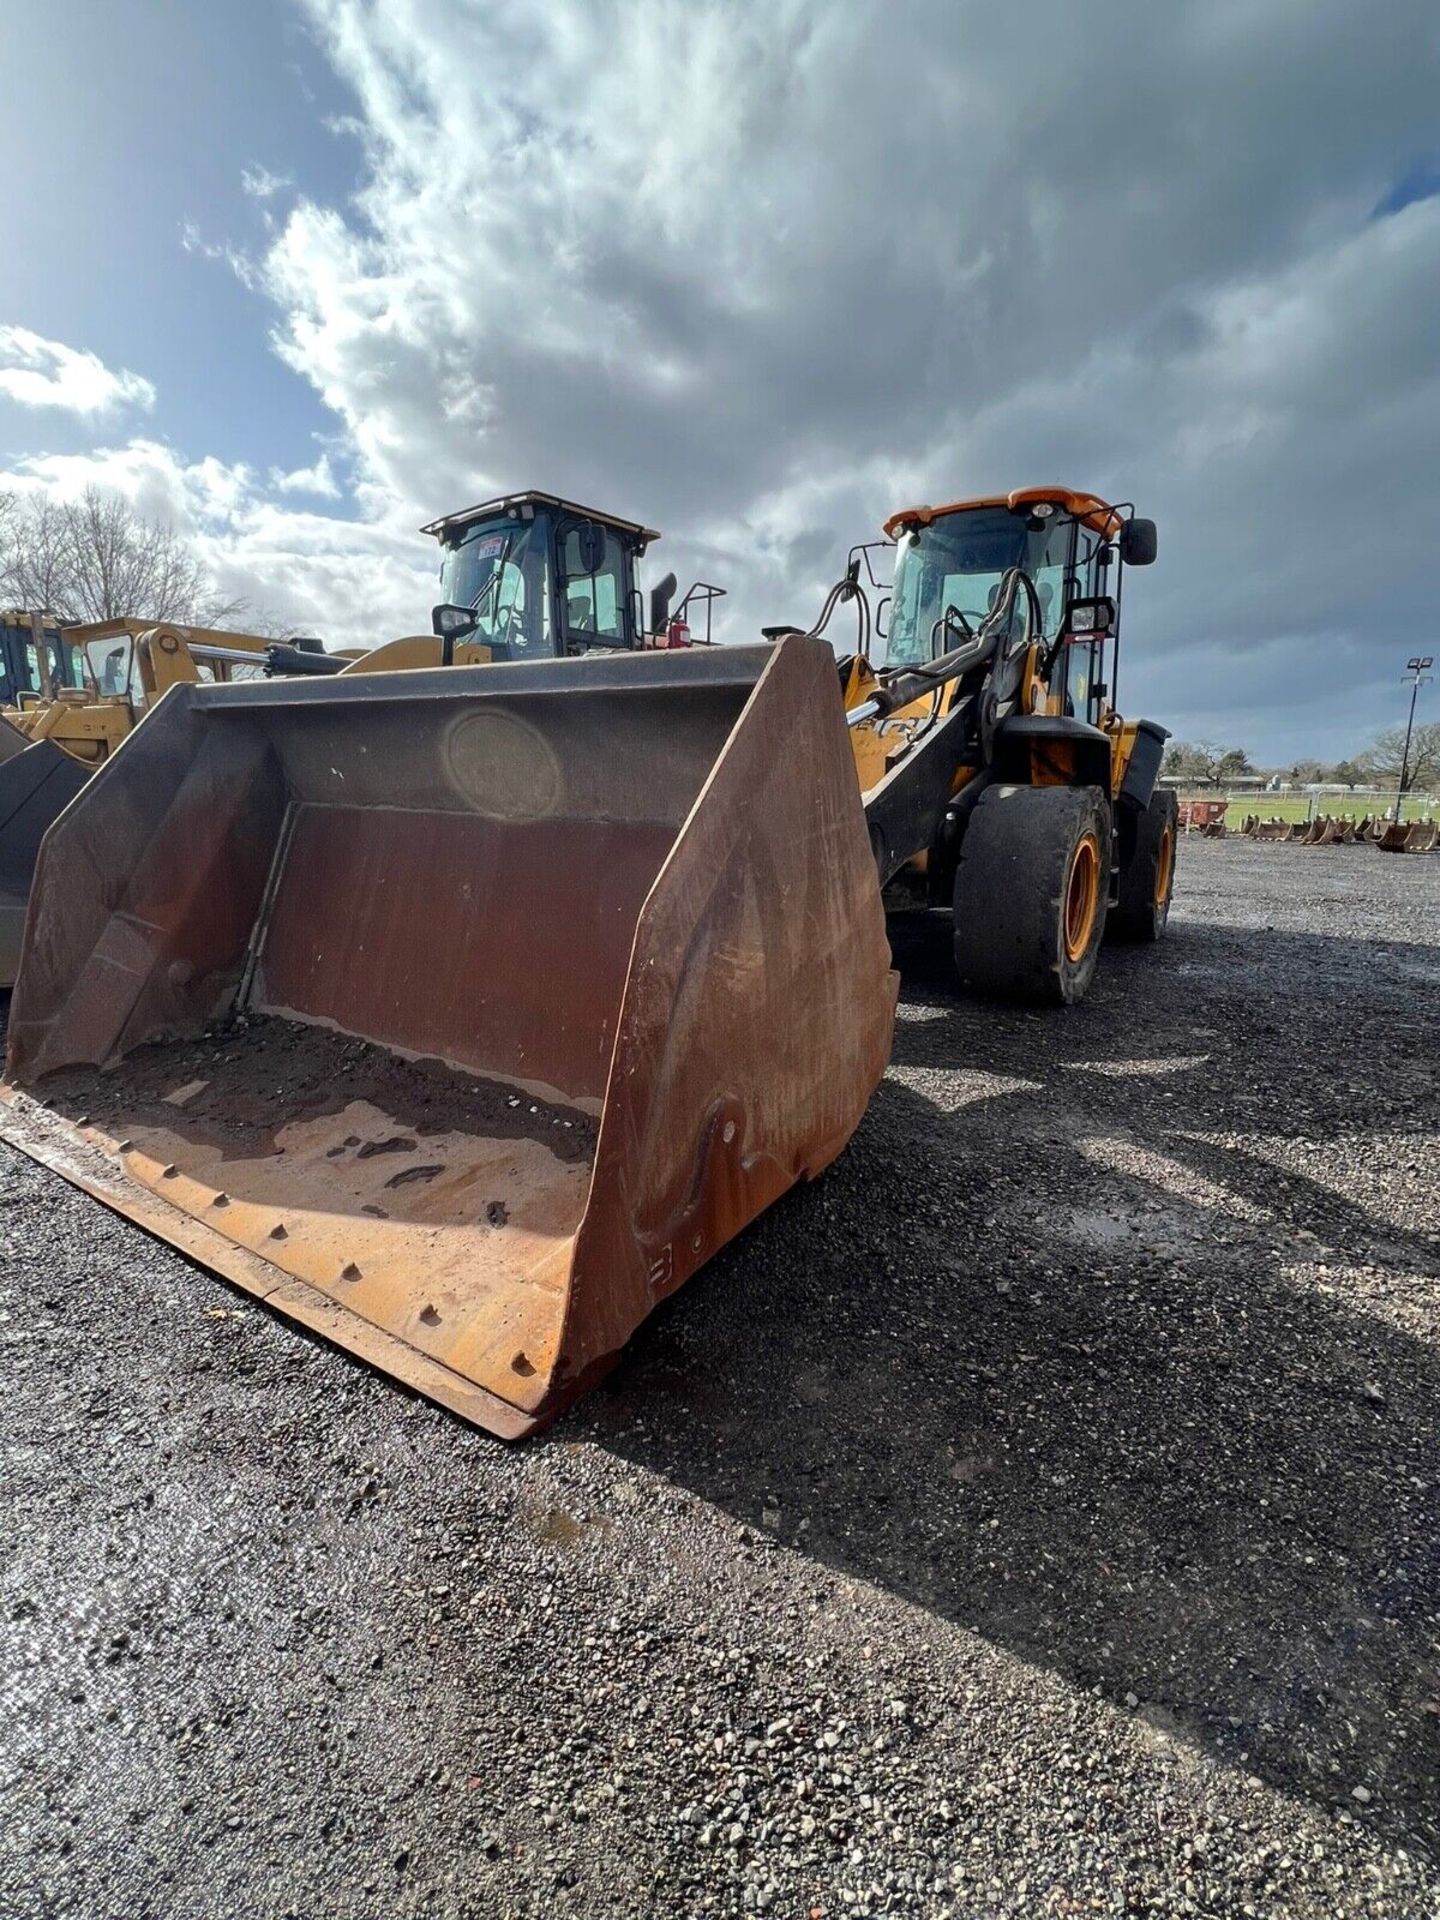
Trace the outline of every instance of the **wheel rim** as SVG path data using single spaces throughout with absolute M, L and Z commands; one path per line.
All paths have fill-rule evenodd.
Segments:
M 1085 956 L 1095 928 L 1099 901 L 1100 860 L 1098 839 L 1093 832 L 1087 832 L 1078 843 L 1072 856 L 1066 888 L 1064 915 L 1064 942 L 1067 959 L 1073 964 Z
M 1159 909 L 1165 908 L 1169 895 L 1174 859 L 1174 836 L 1172 827 L 1167 823 L 1162 834 L 1157 860 L 1154 896 L 1154 904 Z

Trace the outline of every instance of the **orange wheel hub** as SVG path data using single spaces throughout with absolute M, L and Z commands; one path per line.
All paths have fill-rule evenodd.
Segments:
M 1065 892 L 1064 911 L 1064 941 L 1066 957 L 1072 964 L 1080 961 L 1088 950 L 1098 914 L 1100 895 L 1100 851 L 1097 836 L 1088 831 L 1078 843 L 1072 855 Z

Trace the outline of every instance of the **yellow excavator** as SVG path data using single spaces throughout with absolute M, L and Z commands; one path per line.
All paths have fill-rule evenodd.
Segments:
M 93 623 L 68 624 L 58 629 L 58 638 L 68 659 L 69 680 L 52 673 L 48 685 L 39 691 L 23 691 L 3 711 L 5 719 L 32 742 L 48 741 L 92 772 L 119 747 L 147 710 L 170 686 L 188 681 L 224 682 L 265 670 L 269 639 L 245 633 L 121 616 Z M 45 616 L 31 615 L 32 624 L 38 627 Z
M 1154 527 L 1084 495 L 1034 491 L 892 518 L 897 564 L 884 657 L 870 640 L 841 662 L 822 631 L 840 604 L 864 601 L 852 567 L 814 631 L 775 630 L 760 645 L 674 646 L 667 580 L 643 620 L 632 565 L 652 531 L 536 494 L 434 523 L 443 551 L 439 646 L 485 646 L 487 662 L 398 672 L 309 674 L 174 689 L 70 806 L 42 845 L 13 1000 L 2 1136 L 270 1305 L 497 1434 L 515 1438 L 547 1422 L 612 1363 L 639 1321 L 794 1182 L 820 1173 L 848 1141 L 888 1060 L 896 994 L 885 912 L 903 901 L 951 912 L 962 968 L 987 986 L 1065 1000 L 1083 989 L 1105 917 L 1125 916 L 1146 872 L 1152 935 L 1169 900 L 1150 789 L 1163 731 L 1112 712 L 1120 570 L 1154 556 Z

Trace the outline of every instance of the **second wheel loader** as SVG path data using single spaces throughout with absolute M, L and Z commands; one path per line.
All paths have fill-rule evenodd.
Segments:
M 825 618 L 850 599 L 861 613 L 859 651 L 840 663 L 844 697 L 869 833 L 887 909 L 946 913 L 961 979 L 996 995 L 1067 1004 L 1081 998 L 1093 977 L 1103 936 L 1153 942 L 1164 932 L 1173 887 L 1176 826 L 1175 796 L 1155 785 L 1167 731 L 1152 720 L 1124 721 L 1115 707 L 1123 569 L 1154 561 L 1155 526 L 1088 494 L 1055 487 L 899 511 L 884 524 L 896 554 L 887 633 L 874 645 L 856 565 L 829 598 Z

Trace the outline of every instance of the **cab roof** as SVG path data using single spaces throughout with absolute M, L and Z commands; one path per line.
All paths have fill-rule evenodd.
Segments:
M 1060 508 L 1107 539 L 1117 534 L 1122 523 L 1121 513 L 1097 495 L 1057 486 L 1016 489 L 1006 495 L 995 495 L 950 502 L 939 506 L 923 505 L 901 510 L 891 515 L 884 523 L 883 531 L 892 539 L 902 526 L 918 524 L 926 527 L 937 519 L 976 508 L 1003 507 L 1015 512 L 1037 503 L 1048 503 Z
M 613 529 L 637 541 L 642 549 L 661 537 L 658 531 L 605 512 L 589 508 L 572 501 L 539 490 L 525 490 L 499 496 L 440 518 L 422 527 L 420 531 L 444 542 L 475 522 L 521 511 L 524 507 L 543 507 L 577 515 Z

